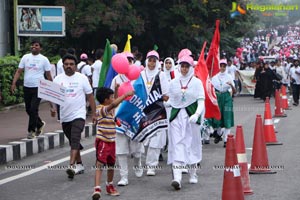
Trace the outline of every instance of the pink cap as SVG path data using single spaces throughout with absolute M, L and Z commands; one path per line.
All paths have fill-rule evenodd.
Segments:
M 180 64 L 185 62 L 186 63 L 187 63 L 192 66 L 194 65 L 194 61 L 192 57 L 188 55 L 184 55 L 186 56 L 181 57 L 179 63 Z
M 80 59 L 83 60 L 89 59 L 88 58 L 87 54 L 83 53 L 80 55 Z
M 146 58 L 148 58 L 152 56 L 152 57 L 156 57 L 159 61 L 159 55 L 155 50 L 151 50 L 153 51 L 148 52 Z
M 227 60 L 225 59 L 221 59 L 219 63 L 220 64 L 226 64 L 227 66 Z
M 190 56 L 192 55 L 192 53 L 189 49 L 185 48 L 186 49 L 183 49 L 179 52 L 178 57 L 179 60 L 182 58 L 180 57 L 187 56 L 185 55 Z

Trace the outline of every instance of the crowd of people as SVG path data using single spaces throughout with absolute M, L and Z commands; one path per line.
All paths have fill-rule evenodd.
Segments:
M 154 50 L 148 52 L 143 63 L 142 56 L 136 47 L 132 52 L 124 52 L 129 64 L 141 65 L 145 62 L 140 75 L 144 83 L 147 96 L 155 85 L 160 85 L 155 101 L 162 101 L 169 121 L 167 131 L 158 129 L 153 137 L 149 138 L 142 143 L 131 139 L 126 132 L 131 131 L 117 124 L 115 114 L 123 100 L 134 95 L 134 91 L 128 91 L 124 94 L 118 96 L 118 89 L 122 83 L 130 81 L 124 74 L 118 74 L 112 81 L 110 87 L 98 87 L 104 50 L 99 49 L 94 52 L 95 60 L 83 52 L 79 55 L 80 60 L 78 63 L 75 48 L 60 49 L 59 53 L 61 57 L 56 66 L 56 73 L 51 77 L 51 66 L 47 58 L 41 54 L 42 44 L 38 41 L 32 41 L 31 53 L 23 56 L 13 80 L 11 91 L 15 91 L 15 85 L 20 76 L 24 71 L 24 96 L 27 113 L 29 117 L 28 128 L 28 138 L 31 139 L 41 134 L 46 123 L 39 118 L 38 107 L 41 99 L 37 97 L 38 80 L 46 75 L 47 79 L 67 88 L 66 100 L 64 105 L 59 106 L 51 105 L 51 111 L 53 116 L 57 115 L 62 125 L 63 130 L 70 143 L 70 164 L 67 170 L 68 178 L 73 179 L 76 175 L 84 172 L 84 166 L 81 159 L 80 152 L 83 148 L 80 142 L 80 136 L 84 126 L 87 114 L 89 111 L 97 128 L 97 133 L 95 143 L 96 150 L 95 183 L 93 199 L 99 199 L 101 195 L 101 178 L 103 169 L 107 169 L 106 192 L 110 195 L 115 196 L 119 194 L 113 183 L 114 168 L 118 162 L 120 179 L 117 183 L 118 186 L 125 186 L 129 184 L 128 175 L 128 160 L 131 156 L 134 161 L 134 172 L 137 177 L 141 177 L 146 169 L 146 176 L 156 176 L 162 150 L 167 149 L 167 163 L 172 166 L 172 172 L 173 178 L 170 185 L 176 190 L 180 190 L 182 182 L 182 173 L 188 172 L 190 176 L 189 183 L 194 184 L 198 183 L 197 168 L 202 159 L 202 144 L 209 144 L 210 136 L 214 137 L 214 143 L 218 143 L 223 140 L 226 148 L 227 136 L 234 125 L 233 98 L 239 91 L 239 70 L 253 70 L 256 84 L 254 97 L 264 99 L 272 96 L 274 91 L 285 84 L 292 92 L 295 107 L 299 105 L 300 75 L 298 52 L 299 46 L 297 42 L 300 36 L 298 27 L 289 27 L 287 32 L 279 36 L 276 28 L 270 31 L 261 32 L 251 41 L 249 37 L 245 39 L 233 58 L 222 58 L 219 63 L 220 71 L 210 79 L 215 90 L 222 119 L 205 119 L 205 92 L 201 81 L 194 76 L 195 57 L 189 49 L 182 49 L 176 58 L 167 57 L 161 61 L 159 53 Z M 145 166 L 142 165 L 142 157 L 145 153 Z M 113 51 L 118 52 L 116 45 L 112 45 Z

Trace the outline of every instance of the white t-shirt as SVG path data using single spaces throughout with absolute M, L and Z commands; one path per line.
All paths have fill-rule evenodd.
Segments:
M 229 75 L 231 75 L 233 80 L 236 80 L 235 74 L 238 69 L 237 68 L 235 65 L 230 65 L 232 66 L 227 66 L 226 68 Z
M 60 105 L 60 118 L 61 122 L 69 122 L 74 120 L 75 119 L 79 118 L 86 119 L 86 94 L 90 94 L 92 93 L 92 89 L 89 82 L 87 77 L 85 75 L 78 73 L 80 72 L 75 72 L 75 74 L 71 76 L 68 76 L 64 73 L 57 76 L 54 80 L 54 82 L 62 86 L 66 87 L 66 97 L 64 105 Z
M 57 63 L 57 67 L 56 65 L 57 69 L 57 75 L 64 73 L 64 71 L 62 59 L 60 59 Z
M 86 63 L 87 62 L 81 61 L 77 66 L 78 71 L 86 76 L 92 76 L 92 73 L 91 66 Z
M 297 85 L 300 85 L 300 74 L 299 76 L 300 71 L 300 67 L 294 68 L 296 67 L 292 67 L 291 70 L 291 77 L 295 80 Z
M 102 65 L 102 61 L 98 60 L 96 60 L 92 66 L 93 70 L 92 79 L 93 84 L 93 88 L 97 88 L 98 86 L 100 74 L 101 69 Z
M 38 87 L 40 79 L 44 79 L 44 75 L 45 71 L 51 71 L 51 65 L 47 57 L 43 56 L 42 54 L 34 55 L 31 53 L 24 55 L 21 60 L 18 67 L 22 69 L 24 69 L 24 86 L 26 87 L 35 88 L 33 87 Z

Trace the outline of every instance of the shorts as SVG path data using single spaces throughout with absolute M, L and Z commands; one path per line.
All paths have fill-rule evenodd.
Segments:
M 62 124 L 62 128 L 64 133 L 68 139 L 72 150 L 82 150 L 83 148 L 84 147 L 80 144 L 81 134 L 85 126 L 85 120 L 81 118 L 77 118 L 79 119 L 74 119 L 73 121 L 67 122 L 63 122 Z
M 98 138 L 96 138 L 95 143 L 96 153 L 96 157 L 97 161 L 101 162 L 102 164 L 111 166 L 115 165 L 116 161 L 116 159 L 115 142 L 105 142 Z

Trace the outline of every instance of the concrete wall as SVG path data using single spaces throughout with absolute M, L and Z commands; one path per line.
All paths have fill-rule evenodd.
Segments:
M 7 55 L 9 52 L 10 54 L 10 33 L 9 28 L 10 18 L 9 20 L 10 14 L 10 8 L 13 13 L 13 11 L 10 7 L 9 0 L 0 0 L 0 57 Z

